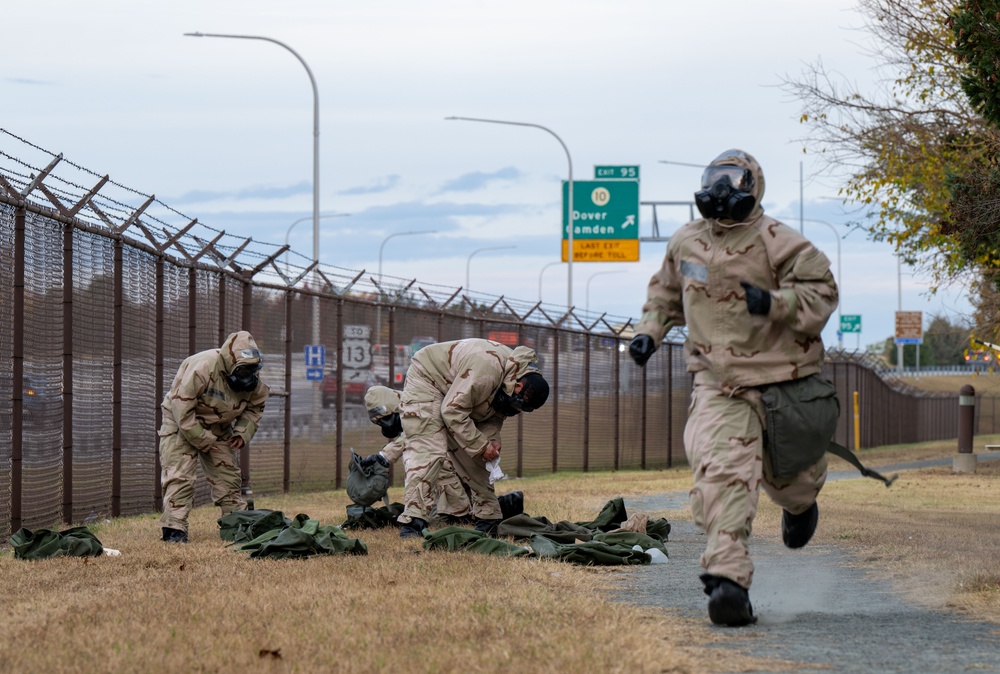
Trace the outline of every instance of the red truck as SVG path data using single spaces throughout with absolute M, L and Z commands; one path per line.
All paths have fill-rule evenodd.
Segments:
M 345 370 L 344 399 L 346 403 L 363 404 L 365 394 L 369 387 L 378 383 L 370 370 Z M 321 387 L 322 393 L 322 405 L 326 408 L 336 403 L 338 386 L 337 372 L 333 370 L 325 374 Z

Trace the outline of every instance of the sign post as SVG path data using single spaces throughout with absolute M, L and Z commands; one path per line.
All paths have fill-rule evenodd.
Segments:
M 573 208 L 572 219 L 567 212 L 568 192 L 567 182 L 563 181 L 562 236 L 562 261 L 568 261 L 568 237 L 570 221 L 573 227 L 573 260 L 584 262 L 631 262 L 639 260 L 639 180 L 593 180 L 595 181 L 573 181 Z
M 895 316 L 895 341 L 898 353 L 897 357 L 899 373 L 903 373 L 903 349 L 906 344 L 915 344 L 918 348 L 917 354 L 919 362 L 919 346 L 922 342 L 922 311 L 896 311 Z

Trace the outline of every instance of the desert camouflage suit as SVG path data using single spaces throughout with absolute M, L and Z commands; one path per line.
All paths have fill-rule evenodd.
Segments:
M 160 526 L 188 532 L 188 515 L 193 507 L 197 463 L 199 462 L 210 486 L 213 503 L 220 507 L 223 515 L 246 508 L 246 503 L 241 494 L 241 477 L 235 450 L 227 442 L 238 436 L 248 445 L 257 430 L 270 389 L 261 381 L 253 391 L 238 394 L 229 387 L 225 377 L 238 365 L 260 363 L 260 353 L 250 332 L 242 331 L 229 335 L 221 347 L 194 354 L 181 363 L 170 390 L 162 402 L 162 424 L 158 434 L 160 438 L 159 449 L 162 468 L 163 510 Z
M 438 480 L 439 495 L 436 501 L 438 515 L 450 515 L 454 517 L 464 517 L 470 515 L 472 511 L 468 493 L 458 476 L 452 460 L 454 448 L 449 445 L 449 452 L 442 465 Z M 385 386 L 371 386 L 364 397 L 366 407 L 370 416 L 373 420 L 396 413 L 400 411 L 400 393 Z M 387 442 L 380 452 L 391 463 L 395 463 L 402 457 L 405 478 L 412 453 L 405 447 L 405 433 Z M 413 488 L 407 480 L 404 484 L 404 503 L 414 499 Z
M 825 256 L 791 228 L 765 215 L 760 205 L 764 189 L 764 177 L 757 162 L 746 154 L 746 161 L 725 161 L 743 166 L 754 172 L 756 207 L 744 222 L 700 218 L 685 225 L 670 239 L 661 269 L 652 277 L 637 334 L 648 334 L 658 346 L 670 328 L 687 324 L 688 334 L 684 346 L 688 372 L 694 373 L 694 387 L 684 438 L 686 455 L 695 475 L 690 502 L 694 521 L 707 532 L 706 548 L 700 562 L 708 574 L 725 577 L 749 589 L 754 568 L 747 549 L 761 486 L 774 502 L 794 515 L 806 511 L 816 499 L 826 479 L 826 457 L 792 479 L 774 479 L 764 455 L 765 416 L 759 386 L 820 373 L 824 354 L 820 333 L 838 303 L 838 291 Z M 766 316 L 750 315 L 740 280 L 771 291 L 771 308 Z
M 406 475 L 407 497 L 403 514 L 397 520 L 407 524 L 414 518 L 428 520 L 433 504 L 433 495 L 450 446 L 456 448 L 451 454 L 456 471 L 471 491 L 473 516 L 485 520 L 501 519 L 502 513 L 482 455 L 491 440 L 500 441 L 500 433 L 505 417 L 492 409 L 490 403 L 499 386 L 511 395 L 518 378 L 539 370 L 534 350 L 521 346 L 512 349 L 497 342 L 481 339 L 465 339 L 427 345 L 415 354 L 408 369 L 401 399 L 401 418 L 408 450 L 412 453 Z

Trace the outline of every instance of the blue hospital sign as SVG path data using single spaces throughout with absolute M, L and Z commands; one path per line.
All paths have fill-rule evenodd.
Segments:
M 325 365 L 325 345 L 307 345 L 304 347 L 305 359 L 305 363 L 306 367 L 321 367 Z

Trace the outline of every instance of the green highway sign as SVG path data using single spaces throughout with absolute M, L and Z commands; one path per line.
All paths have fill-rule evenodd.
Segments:
M 598 180 L 603 179 L 629 179 L 638 180 L 640 176 L 638 165 L 595 165 L 594 177 Z
M 861 325 L 861 315 L 841 315 L 839 330 L 844 333 L 858 333 L 862 332 Z
M 611 180 L 573 181 L 573 261 L 639 261 L 639 180 L 609 179 Z M 568 260 L 568 183 L 562 182 L 562 221 L 563 261 Z
M 573 181 L 573 207 L 574 239 L 638 239 L 639 191 L 639 182 L 634 180 Z M 562 223 L 563 239 L 568 239 L 568 196 L 567 181 L 562 182 Z

